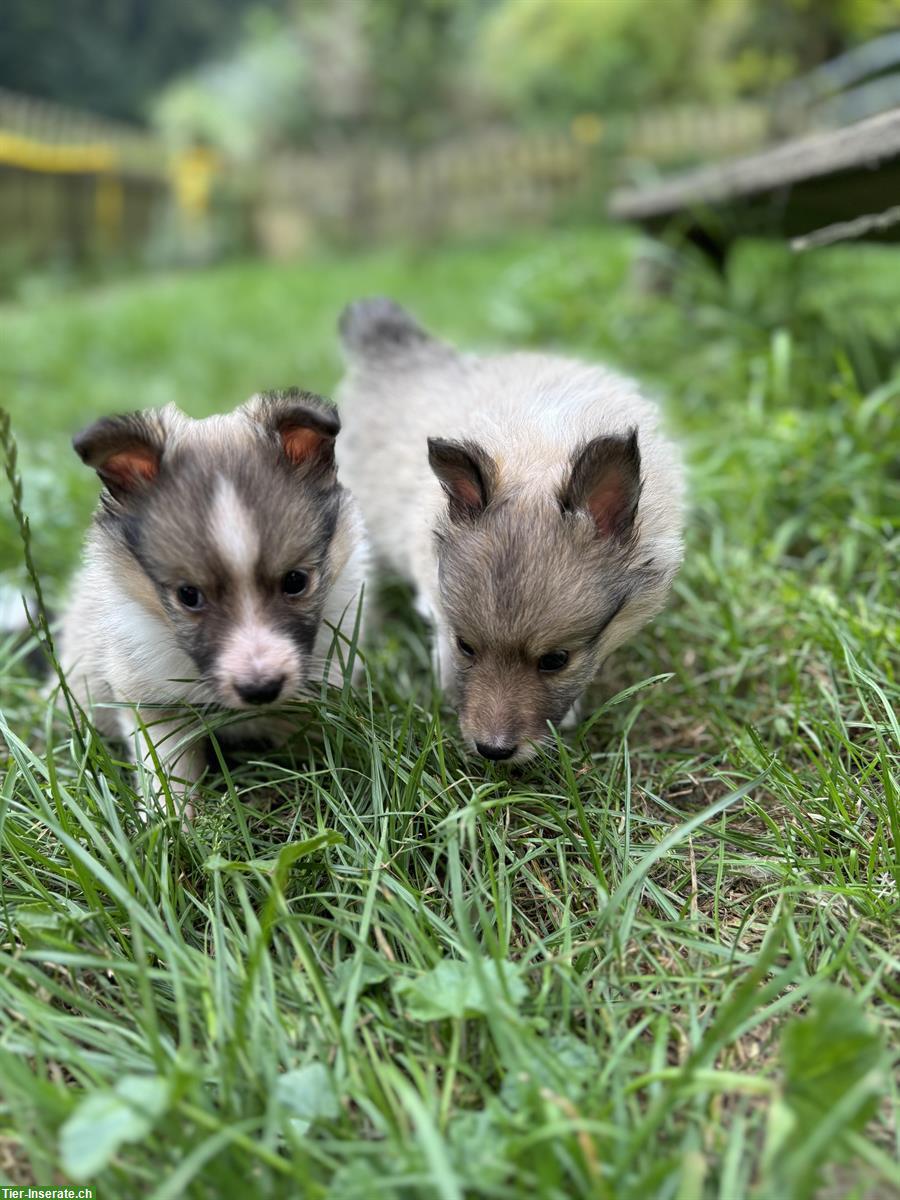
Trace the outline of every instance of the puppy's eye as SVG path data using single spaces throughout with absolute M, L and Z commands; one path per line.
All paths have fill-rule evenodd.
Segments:
M 186 608 L 196 610 L 203 608 L 206 602 L 203 594 L 197 586 L 189 585 L 181 585 L 177 590 L 177 596 L 180 603 Z
M 540 671 L 550 673 L 559 671 L 566 665 L 569 659 L 569 653 L 564 650 L 558 650 L 547 653 L 538 660 L 538 668 Z
M 466 656 L 470 658 L 474 658 L 476 653 L 474 648 L 461 637 L 457 637 L 456 642 L 458 649 Z
M 291 596 L 299 595 L 305 591 L 308 586 L 309 576 L 307 572 L 300 570 L 293 570 L 286 573 L 282 580 L 282 589 L 285 594 Z

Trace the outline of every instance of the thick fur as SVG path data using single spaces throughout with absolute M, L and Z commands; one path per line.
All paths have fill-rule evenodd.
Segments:
M 345 428 L 337 448 L 341 474 L 359 500 L 379 563 L 415 584 L 419 606 L 434 624 L 440 680 L 457 698 L 463 735 L 489 757 L 527 758 L 548 735 L 548 721 L 559 724 L 610 654 L 662 608 L 682 557 L 683 479 L 678 451 L 660 430 L 660 412 L 634 382 L 602 366 L 543 354 L 521 353 L 487 356 L 463 354 L 429 335 L 400 307 L 385 299 L 352 304 L 340 321 L 348 371 L 338 393 Z M 538 666 L 556 651 L 569 655 L 564 668 L 546 672 Z
M 345 640 L 352 636 L 367 570 L 368 547 L 357 505 L 335 476 L 333 442 L 340 425 L 334 408 L 308 393 L 288 392 L 257 396 L 231 414 L 194 421 L 174 407 L 99 421 L 74 440 L 80 456 L 98 471 L 105 485 L 62 627 L 61 661 L 71 688 L 104 734 L 124 737 L 140 756 L 181 780 L 180 791 L 198 779 L 206 764 L 206 745 L 196 711 L 246 710 L 255 714 L 220 728 L 224 739 L 277 739 L 291 730 L 291 719 L 259 698 L 274 690 L 278 702 L 300 696 L 323 677 L 337 629 Z M 340 683 L 347 648 L 337 638 L 328 666 L 330 682 Z M 303 594 L 287 595 L 283 584 L 289 572 L 304 573 Z M 185 585 L 200 591 L 202 606 L 189 610 L 179 597 Z

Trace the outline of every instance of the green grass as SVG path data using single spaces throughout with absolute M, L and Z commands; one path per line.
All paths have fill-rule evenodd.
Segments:
M 461 757 L 453 718 L 432 692 L 423 637 L 401 592 L 388 595 L 388 621 L 367 657 L 368 686 L 312 705 L 308 730 L 278 755 L 223 760 L 190 831 L 165 818 L 143 827 L 134 815 L 146 782 L 127 771 L 120 752 L 50 711 L 15 644 L 2 649 L 2 949 L 0 953 L 0 1168 L 16 1181 L 95 1183 L 101 1196 L 482 1197 L 718 1198 L 891 1197 L 900 1185 L 894 1075 L 897 1041 L 897 564 L 900 256 L 856 248 L 793 260 L 781 247 L 743 246 L 723 280 L 687 257 L 667 294 L 642 294 L 629 279 L 634 239 L 618 230 L 511 238 L 501 243 L 313 260 L 296 266 L 236 265 L 198 275 L 144 280 L 4 311 L 0 379 L 18 436 L 35 560 L 49 596 L 60 597 L 97 489 L 66 443 L 96 413 L 176 400 L 194 415 L 232 406 L 256 389 L 293 383 L 328 390 L 338 376 L 334 317 L 351 296 L 392 293 L 444 332 L 470 344 L 552 344 L 614 359 L 663 392 L 691 459 L 693 502 L 686 563 L 669 610 L 617 657 L 583 728 L 523 776 L 478 771 Z M 7 513 L 0 541 L 10 580 L 23 578 L 21 542 Z

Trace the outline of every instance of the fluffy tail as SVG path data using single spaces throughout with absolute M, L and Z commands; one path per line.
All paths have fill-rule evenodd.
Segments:
M 339 320 L 339 329 L 345 356 L 348 361 L 401 358 L 410 352 L 428 345 L 438 345 L 405 309 L 390 299 L 378 297 L 355 301 L 344 309 Z

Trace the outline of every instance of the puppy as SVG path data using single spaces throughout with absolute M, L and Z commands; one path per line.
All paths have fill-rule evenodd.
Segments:
M 225 739 L 278 739 L 291 727 L 271 706 L 301 695 L 313 681 L 341 682 L 347 640 L 354 634 L 367 566 L 367 543 L 357 504 L 337 480 L 333 445 L 341 425 L 336 410 L 316 395 L 289 391 L 258 395 L 232 413 L 195 421 L 173 407 L 99 420 L 73 439 L 76 452 L 99 476 L 104 487 L 62 629 L 60 659 L 72 691 L 104 734 L 122 736 L 153 769 L 160 763 L 178 795 L 186 794 L 206 765 L 206 746 L 197 710 L 232 710 L 258 714 L 219 730 Z
M 682 556 L 682 470 L 675 446 L 659 431 L 659 411 L 635 383 L 601 366 L 548 355 L 521 353 L 484 357 L 462 354 L 426 333 L 404 310 L 386 299 L 353 303 L 340 318 L 347 373 L 338 394 L 346 426 L 337 451 L 341 474 L 360 502 L 378 560 L 414 584 L 422 612 L 434 623 L 439 680 L 457 700 L 461 730 L 469 746 L 489 760 L 526 761 L 549 736 L 548 723 L 561 724 L 609 654 L 661 610 Z

